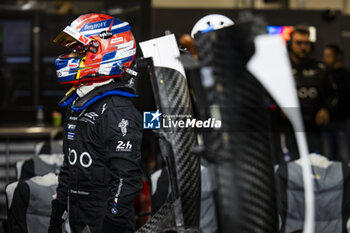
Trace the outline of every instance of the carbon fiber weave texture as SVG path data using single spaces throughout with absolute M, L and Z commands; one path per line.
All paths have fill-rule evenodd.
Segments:
M 217 198 L 219 216 L 220 232 L 235 232 L 270 233 L 277 232 L 277 213 L 276 205 L 273 166 L 271 156 L 266 114 L 264 105 L 265 93 L 263 88 L 254 77 L 249 74 L 245 67 L 254 50 L 252 43 L 253 36 L 248 25 L 240 25 L 204 34 L 196 41 L 200 60 L 212 69 L 215 82 L 215 98 L 214 103 L 218 105 L 223 125 L 221 130 L 205 133 L 204 139 L 208 155 L 215 163 L 215 177 L 218 189 Z
M 192 154 L 191 151 L 196 143 L 196 135 L 193 129 L 179 128 L 174 128 L 172 132 L 168 134 L 169 140 L 172 145 L 173 151 L 175 158 L 178 183 L 182 205 L 185 226 L 199 226 L 200 206 L 201 183 L 200 172 L 200 161 L 199 157 Z M 186 78 L 179 72 L 173 69 L 162 67 L 155 67 L 155 76 L 158 80 L 157 84 L 159 85 L 160 105 L 162 113 L 168 115 L 189 115 L 193 116 L 193 112 L 190 100 Z
M 174 217 L 173 212 L 174 214 L 173 207 L 173 203 L 168 199 L 157 212 L 157 213 L 153 215 L 151 219 L 142 227 L 138 230 L 135 232 L 140 233 L 156 233 L 161 232 L 165 229 L 173 227 L 175 224 Z
M 196 142 L 196 133 L 192 130 L 176 128 L 170 131 L 165 132 L 175 157 L 177 177 L 182 207 L 184 222 L 185 227 L 199 226 L 200 208 L 201 182 L 200 171 L 200 160 L 198 156 L 194 156 L 191 151 Z M 186 78 L 182 74 L 175 70 L 169 68 L 159 67 L 152 68 L 148 67 L 152 82 L 153 90 L 155 94 L 156 103 L 163 115 L 193 115 L 192 108 L 189 96 Z M 141 233 L 149 233 L 162 232 L 165 228 L 175 227 L 175 220 L 173 202 L 169 199 L 153 217 L 141 228 L 136 232 Z

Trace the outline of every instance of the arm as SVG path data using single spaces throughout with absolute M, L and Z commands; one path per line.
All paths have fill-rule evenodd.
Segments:
M 331 98 L 333 87 L 333 86 L 330 75 L 323 69 L 321 69 L 319 74 L 320 78 L 319 77 L 320 83 L 320 87 L 319 87 L 321 103 L 321 107 L 317 112 L 315 115 L 315 123 L 318 125 L 327 125 L 330 120 L 330 117 L 329 110 L 331 107 Z
M 64 157 L 64 161 L 59 173 L 58 178 L 58 186 L 56 190 L 56 198 L 51 202 L 52 206 L 52 208 L 50 220 L 50 224 L 49 228 L 48 233 L 61 233 L 62 231 L 62 224 L 66 219 L 68 215 L 67 209 L 67 205 L 68 189 L 70 180 L 68 166 L 68 152 L 67 152 L 65 144 L 66 144 L 65 140 L 63 140 L 63 151 L 65 155 Z M 69 114 L 66 114 L 66 121 L 67 119 Z M 64 135 L 66 135 L 65 130 L 63 134 Z
M 64 159 L 63 164 L 60 170 L 60 172 L 58 176 L 58 186 L 56 190 L 56 200 L 63 205 L 67 205 L 68 189 L 70 181 L 68 154 L 69 156 L 68 148 L 66 140 L 66 138 L 64 138 L 63 141 L 63 146 L 62 150 L 64 154 Z M 68 119 L 71 114 L 70 113 L 71 111 L 69 106 L 65 115 L 64 124 L 63 137 L 67 136 L 67 125 Z
M 105 154 L 108 158 L 108 164 L 112 179 L 110 185 L 110 189 L 106 214 L 103 226 L 103 232 L 116 232 L 114 233 L 124 232 L 134 217 L 133 210 L 134 199 L 140 191 L 142 187 L 140 162 L 141 156 L 140 151 L 142 136 L 142 123 L 139 115 L 134 108 L 128 107 L 122 107 L 118 108 L 112 108 L 107 110 L 101 123 L 102 129 L 105 129 L 103 133 Z
M 48 231 L 48 233 L 61 233 L 62 231 L 62 225 L 63 223 L 66 219 L 68 215 L 67 208 L 67 201 L 68 187 L 69 177 L 67 161 L 67 156 L 65 156 L 63 165 L 59 174 L 58 180 L 59 182 L 56 192 L 56 199 L 52 200 L 51 204 L 52 208 L 50 220 L 50 225 Z

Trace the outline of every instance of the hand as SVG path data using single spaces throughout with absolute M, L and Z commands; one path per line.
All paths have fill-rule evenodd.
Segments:
M 48 230 L 48 233 L 62 233 L 62 224 L 56 225 L 51 225 L 51 222 Z
M 330 117 L 328 110 L 324 108 L 322 108 L 316 113 L 315 118 L 315 123 L 318 125 L 327 125 L 329 123 Z
M 66 204 L 61 203 L 56 199 L 52 201 L 52 209 L 50 221 L 50 225 L 48 231 L 48 233 L 62 233 L 62 225 L 64 222 L 68 214 L 66 210 Z

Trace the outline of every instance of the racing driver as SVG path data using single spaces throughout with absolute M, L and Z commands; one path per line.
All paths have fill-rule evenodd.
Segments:
M 59 105 L 68 108 L 65 120 L 63 139 L 64 163 L 58 178 L 59 182 L 57 189 L 56 197 L 52 202 L 52 211 L 48 233 L 62 233 L 63 231 L 75 233 L 87 232 L 96 233 L 127 233 L 135 231 L 135 218 L 133 210 L 134 199 L 141 189 L 140 149 L 142 136 L 142 127 L 141 116 L 131 102 L 131 98 L 136 96 L 133 83 L 137 72 L 132 69 L 136 51 L 136 43 L 128 23 L 108 15 L 100 14 L 87 14 L 79 17 L 68 26 L 56 37 L 55 42 L 70 49 L 70 53 L 59 57 L 55 64 L 59 83 L 73 85 L 72 89 L 64 96 Z

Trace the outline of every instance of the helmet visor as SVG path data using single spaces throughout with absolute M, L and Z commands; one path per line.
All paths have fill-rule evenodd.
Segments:
M 91 40 L 87 37 L 83 35 L 73 28 L 69 26 L 67 26 L 54 40 L 54 42 L 62 45 L 63 46 L 70 48 L 75 49 L 79 46 L 85 46 L 89 44 Z
M 69 26 L 68 26 L 54 39 L 54 43 L 55 42 L 73 50 L 73 52 L 69 54 L 61 55 L 60 58 L 78 57 L 82 57 L 86 55 L 87 50 L 88 46 L 91 41 L 92 40 L 87 37 L 86 37 L 77 31 L 73 28 Z

